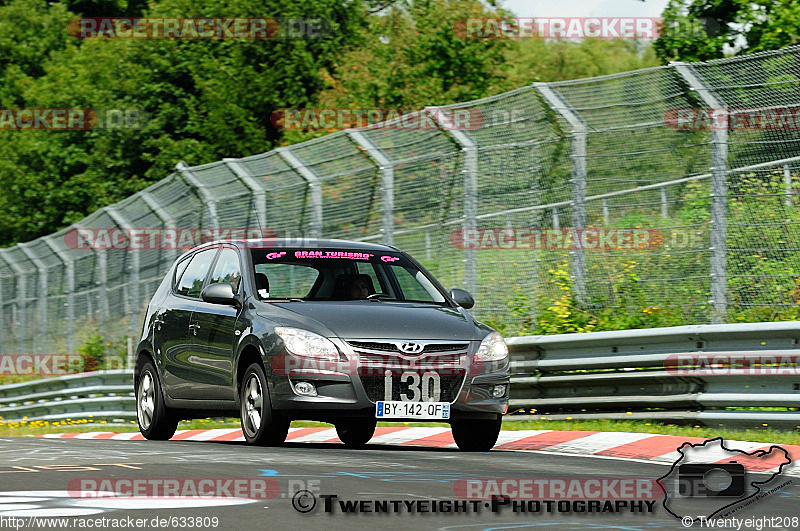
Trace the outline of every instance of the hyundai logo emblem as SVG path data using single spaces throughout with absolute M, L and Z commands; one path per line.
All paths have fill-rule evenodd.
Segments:
M 417 354 L 423 351 L 424 345 L 417 343 L 412 342 L 403 343 L 399 344 L 399 347 L 402 352 L 409 354 Z

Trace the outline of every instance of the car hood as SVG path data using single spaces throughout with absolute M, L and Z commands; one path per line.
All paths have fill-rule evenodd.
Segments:
M 333 336 L 344 338 L 380 339 L 459 340 L 480 340 L 487 333 L 478 328 L 469 314 L 458 309 L 423 304 L 357 301 L 359 302 L 306 302 L 274 303 L 273 305 L 298 316 L 298 321 L 313 320 L 315 324 L 331 331 Z

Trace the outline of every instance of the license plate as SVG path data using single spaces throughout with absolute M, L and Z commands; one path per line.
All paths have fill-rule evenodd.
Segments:
M 376 418 L 381 419 L 436 419 L 445 420 L 450 418 L 450 404 L 446 402 L 412 402 L 390 401 L 378 401 L 376 404 Z

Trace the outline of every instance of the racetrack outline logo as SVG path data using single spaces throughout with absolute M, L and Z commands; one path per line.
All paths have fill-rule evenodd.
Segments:
M 698 523 L 704 518 L 708 521 L 725 510 L 739 506 L 759 495 L 762 491 L 761 487 L 773 482 L 783 471 L 784 467 L 793 462 L 785 448 L 773 444 L 766 450 L 761 449 L 748 452 L 726 447 L 722 436 L 697 444 L 686 442 L 676 449 L 680 456 L 672 465 L 668 473 L 658 479 L 658 484 L 664 492 L 663 508 L 673 516 L 681 520 L 685 528 Z M 739 495 L 724 494 L 725 488 L 721 492 L 710 489 L 705 493 L 685 495 L 683 489 L 686 485 L 680 483 L 687 480 L 680 475 L 680 468 L 690 465 L 697 469 L 704 464 L 708 470 L 734 468 L 729 465 L 739 464 L 744 472 L 748 467 L 740 462 L 752 464 L 762 459 L 761 470 L 757 469 L 753 472 L 770 473 L 769 477 L 763 481 L 748 481 L 746 473 L 740 480 L 745 490 Z M 679 499 L 700 501 L 707 500 L 709 505 L 718 505 L 707 514 L 700 515 L 692 514 L 678 514 L 685 511 L 675 505 Z M 705 463 L 694 462 L 691 454 L 700 452 L 705 458 Z M 677 483 L 678 488 L 674 492 L 666 485 Z M 733 500 L 720 507 L 721 500 Z M 731 485 L 734 485 L 737 478 L 731 475 Z M 765 468 L 764 462 L 773 466 Z M 767 472 L 776 468 L 778 472 Z

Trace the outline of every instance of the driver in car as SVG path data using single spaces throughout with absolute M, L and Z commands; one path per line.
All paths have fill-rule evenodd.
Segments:
M 366 283 L 362 277 L 356 277 L 351 283 L 349 292 L 351 299 L 365 299 L 369 296 L 369 291 Z
M 357 275 L 345 274 L 337 277 L 334 291 L 333 298 L 339 300 L 360 300 L 367 299 L 370 294 L 375 293 L 371 289 L 372 281 L 368 275 Z

